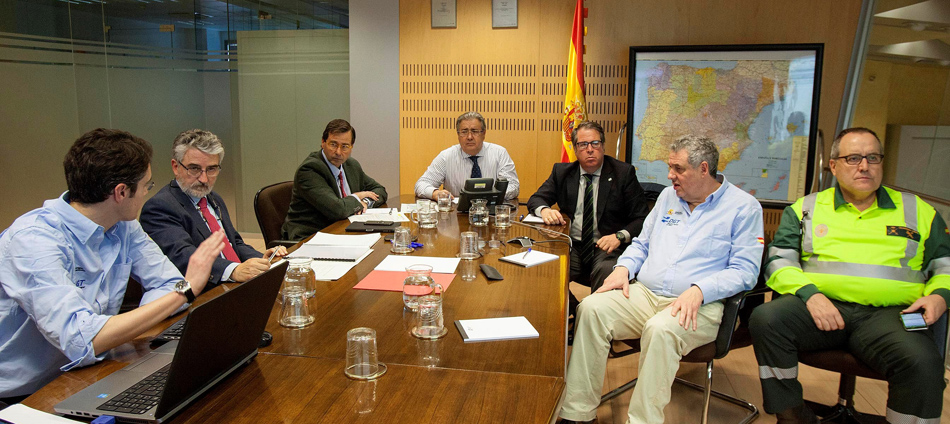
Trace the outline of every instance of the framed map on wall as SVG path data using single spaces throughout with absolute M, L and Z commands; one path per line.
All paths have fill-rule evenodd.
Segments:
M 720 149 L 718 170 L 732 183 L 764 201 L 790 202 L 804 195 L 811 182 L 817 123 L 823 44 L 747 45 L 630 47 L 629 105 L 626 160 L 636 167 L 639 180 L 667 185 L 669 146 L 676 138 L 689 134 L 709 137 Z

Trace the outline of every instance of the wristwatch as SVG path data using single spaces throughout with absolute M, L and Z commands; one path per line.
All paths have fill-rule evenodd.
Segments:
M 623 244 L 623 243 L 627 243 L 629 241 L 627 238 L 626 234 L 622 231 L 618 231 L 615 235 L 619 241 Z
M 189 282 L 183 279 L 175 283 L 174 288 L 176 292 L 185 296 L 188 303 L 192 303 L 196 298 Z

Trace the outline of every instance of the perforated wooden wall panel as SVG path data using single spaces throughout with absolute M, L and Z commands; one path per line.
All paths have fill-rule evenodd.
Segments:
M 470 109 L 482 113 L 488 121 L 487 141 L 505 146 L 514 160 L 521 184 L 521 200 L 526 200 L 549 175 L 552 164 L 560 159 L 560 132 L 574 0 L 518 0 L 518 29 L 493 29 L 491 25 L 491 0 L 457 0 L 457 29 L 432 29 L 430 18 L 431 0 L 400 0 L 400 188 L 402 193 L 412 193 L 414 184 L 438 152 L 458 141 L 454 131 L 455 118 Z M 603 125 L 607 133 L 607 154 L 614 155 L 618 133 L 626 121 L 629 46 L 656 45 L 723 44 L 825 43 L 825 63 L 822 83 L 819 126 L 826 134 L 834 132 L 861 1 L 790 0 L 783 2 L 762 2 L 758 0 L 705 1 L 585 0 L 588 9 L 585 63 L 588 116 Z

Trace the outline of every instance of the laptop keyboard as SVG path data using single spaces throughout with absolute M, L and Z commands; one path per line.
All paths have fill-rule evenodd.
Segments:
M 153 407 L 159 402 L 162 391 L 166 383 L 169 369 L 172 364 L 168 364 L 108 401 L 97 407 L 98 410 L 113 412 L 136 414 L 143 414 Z
M 165 342 L 175 340 L 180 340 L 183 330 L 187 315 L 186 315 L 165 330 L 154 339 L 156 341 L 161 341 Z

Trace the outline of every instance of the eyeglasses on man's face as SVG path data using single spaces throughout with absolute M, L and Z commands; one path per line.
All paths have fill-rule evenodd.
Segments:
M 845 156 L 839 156 L 832 159 L 840 159 L 844 160 L 847 164 L 852 166 L 860 164 L 863 160 L 867 160 L 869 164 L 878 164 L 882 163 L 884 156 L 883 154 L 871 153 L 873 154 L 865 155 L 853 154 Z
M 348 151 L 352 149 L 352 144 L 339 144 L 333 141 L 329 141 L 328 143 L 327 141 L 327 146 L 332 150 L 336 150 L 340 149 L 344 152 Z
M 575 149 L 578 150 L 583 150 L 588 148 L 589 147 L 593 147 L 594 149 L 598 149 L 602 147 L 604 145 L 598 140 L 593 140 L 595 141 L 585 142 L 579 142 L 575 144 Z
M 484 130 L 468 129 L 463 129 L 456 132 L 460 136 L 466 137 L 471 134 L 471 135 L 476 136 L 483 134 L 485 132 Z
M 216 177 L 220 173 L 221 169 L 221 165 L 213 165 L 208 167 L 204 169 L 197 165 L 183 165 L 188 175 L 195 178 L 199 177 L 203 172 L 209 177 Z

